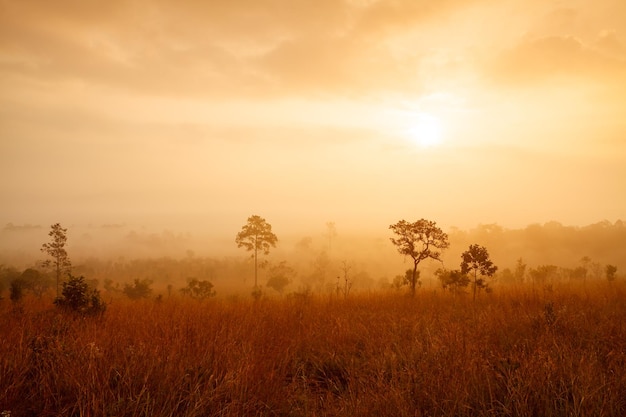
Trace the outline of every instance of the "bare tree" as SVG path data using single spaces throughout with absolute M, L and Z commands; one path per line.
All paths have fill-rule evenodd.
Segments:
M 65 248 L 67 237 L 67 229 L 62 228 L 60 224 L 56 223 L 51 226 L 51 230 L 48 235 L 51 237 L 51 242 L 43 244 L 41 250 L 41 251 L 53 258 L 43 262 L 43 267 L 53 267 L 56 275 L 56 280 L 57 298 L 59 298 L 59 287 L 61 276 L 64 274 L 69 274 L 71 270 L 71 263 Z
M 265 254 L 269 253 L 270 247 L 275 247 L 278 240 L 276 235 L 272 231 L 272 226 L 263 218 L 257 215 L 253 215 L 248 218 L 247 223 L 243 226 L 241 231 L 237 235 L 235 241 L 238 247 L 243 247 L 248 251 L 253 251 L 254 262 L 255 266 L 255 282 L 254 289 L 258 290 L 258 252 L 261 251 Z
M 402 220 L 395 224 L 388 226 L 398 237 L 389 239 L 395 245 L 400 253 L 406 256 L 410 256 L 414 264 L 412 274 L 409 281 L 411 292 L 414 296 L 418 277 L 417 268 L 420 262 L 429 258 L 440 261 L 441 251 L 449 247 L 448 235 L 439 228 L 434 221 L 422 219 L 412 223 Z
M 350 280 L 349 275 L 350 271 L 353 267 L 345 260 L 343 260 L 341 266 L 341 270 L 343 274 L 344 283 L 342 289 L 339 283 L 339 278 L 338 276 L 337 289 L 338 296 L 340 292 L 343 292 L 344 298 L 348 297 L 350 289 L 351 289 L 353 284 L 352 280 Z

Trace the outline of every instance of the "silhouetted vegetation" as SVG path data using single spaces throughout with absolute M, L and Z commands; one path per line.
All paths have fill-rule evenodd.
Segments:
M 276 235 L 272 231 L 272 226 L 263 218 L 257 215 L 253 215 L 248 218 L 247 223 L 243 226 L 241 231 L 237 235 L 235 241 L 238 247 L 243 247 L 248 251 L 253 251 L 255 277 L 253 295 L 257 298 L 259 293 L 258 289 L 258 252 L 260 251 L 267 255 L 271 247 L 275 247 L 278 240 Z
M 57 297 L 59 297 L 60 284 L 62 276 L 70 273 L 71 269 L 71 263 L 65 247 L 67 240 L 67 229 L 62 228 L 60 224 L 57 223 L 52 225 L 49 234 L 51 241 L 42 245 L 41 250 L 43 252 L 52 258 L 52 260 L 46 260 L 43 264 L 44 267 L 51 267 L 54 271 L 56 279 L 56 287 Z
M 28 298 L 20 315 L 0 304 L 0 347 L 0 410 L 10 410 L 13 415 L 141 415 L 230 416 L 253 415 L 352 415 L 367 416 L 436 415 L 441 416 L 624 415 L 626 411 L 623 394 L 626 390 L 626 327 L 620 324 L 626 319 L 625 282 L 617 280 L 610 286 L 603 280 L 585 285 L 581 282 L 556 283 L 552 293 L 534 293 L 530 287 L 505 289 L 477 300 L 457 295 L 453 304 L 448 293 L 421 291 L 414 298 L 391 294 L 356 294 L 346 299 L 311 295 L 255 302 L 218 299 L 210 303 L 196 303 L 173 297 L 159 303 L 133 303 L 120 298 L 97 322 L 58 316 L 44 299 Z
M 275 265 L 270 265 L 268 270 L 268 274 L 267 287 L 271 288 L 276 291 L 282 295 L 285 289 L 293 280 L 296 275 L 295 270 L 288 265 L 286 261 L 282 261 Z
M 606 279 L 610 282 L 614 281 L 616 279 L 617 267 L 609 264 L 610 265 L 606 265 L 605 269 Z
M 135 300 L 143 298 L 147 298 L 151 295 L 153 290 L 151 289 L 152 281 L 148 279 L 134 279 L 133 284 L 125 284 L 123 289 L 123 293 L 129 298 Z
M 440 281 L 443 289 L 449 291 L 455 295 L 459 294 L 464 293 L 464 289 L 469 285 L 470 279 L 466 273 L 464 273 L 460 270 L 454 270 L 438 269 L 435 274 Z
M 62 308 L 70 311 L 87 315 L 92 315 L 101 314 L 106 310 L 106 306 L 101 300 L 99 292 L 96 288 L 89 288 L 88 284 L 83 276 L 74 276 L 70 275 L 69 279 L 63 285 L 62 296 L 55 299 L 55 304 Z
M 433 222 L 423 221 L 421 232 L 412 232 L 413 224 L 398 222 L 402 234 L 391 242 L 413 261 L 413 266 L 390 282 L 381 271 L 397 271 L 395 263 L 375 264 L 338 258 L 342 251 L 341 239 L 332 242 L 334 256 L 329 255 L 328 233 L 316 248 L 314 239 L 301 239 L 281 262 L 267 261 L 265 293 L 260 285 L 255 285 L 255 304 L 222 290 L 245 282 L 250 266 L 244 259 L 200 257 L 189 251 L 183 258 L 111 259 L 84 259 L 73 268 L 93 278 L 69 276 L 56 303 L 59 308 L 79 314 L 60 314 L 51 307 L 53 276 L 31 265 L 22 270 L 0 266 L 0 281 L 15 303 L 0 302 L 0 393 L 0 409 L 15 415 L 184 415 L 189 416 L 280 415 L 416 415 L 464 416 L 487 415 L 625 415 L 623 399 L 626 331 L 620 324 L 626 317 L 626 282 L 618 272 L 619 256 L 603 261 L 589 248 L 561 267 L 553 258 L 538 262 L 516 253 L 508 254 L 509 267 L 498 271 L 491 259 L 507 244 L 501 239 L 507 232 L 494 227 L 481 228 L 462 256 L 461 269 L 448 270 L 442 267 L 444 246 L 462 247 L 457 242 L 453 246 Z M 470 283 L 484 289 L 488 277 L 492 292 L 475 300 L 466 294 Z M 83 316 L 104 311 L 105 306 L 95 288 L 102 281 L 108 309 L 98 320 L 83 320 Z M 370 261 L 381 250 L 394 248 L 386 242 L 367 254 Z M 460 250 L 452 250 L 449 257 L 457 263 Z M 410 298 L 401 294 L 408 283 Z M 153 298 L 138 304 L 127 300 Z M 419 260 L 419 271 L 411 252 Z M 192 302 L 209 298 L 211 302 Z
M 206 280 L 201 281 L 194 278 L 189 280 L 188 285 L 184 288 L 181 289 L 181 291 L 184 295 L 188 295 L 192 298 L 202 300 L 210 297 L 214 297 L 216 293 L 214 289 L 214 285 L 210 281 Z
M 399 237 L 389 239 L 397 248 L 400 253 L 406 256 L 410 256 L 414 265 L 411 277 L 408 279 L 412 295 L 415 294 L 418 276 L 417 275 L 417 268 L 420 263 L 426 259 L 441 260 L 441 250 L 448 248 L 449 244 L 447 234 L 437 227 L 435 222 L 422 219 L 412 223 L 402 220 L 395 224 L 388 227 Z
M 473 291 L 473 299 L 475 300 L 477 290 L 488 288 L 488 284 L 483 277 L 492 277 L 497 270 L 497 268 L 490 259 L 487 249 L 485 247 L 475 244 L 470 246 L 468 250 L 462 253 L 461 272 L 463 274 L 473 274 L 473 279 L 472 283 Z

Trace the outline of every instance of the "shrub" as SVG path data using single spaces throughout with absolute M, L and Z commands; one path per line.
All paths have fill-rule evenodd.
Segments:
M 17 278 L 10 282 L 10 299 L 14 302 L 18 302 L 22 300 L 24 294 L 24 290 L 26 285 L 25 281 L 21 278 Z
M 211 297 L 215 297 L 216 293 L 214 289 L 214 285 L 208 280 L 199 281 L 199 280 L 194 278 L 189 280 L 187 287 L 181 289 L 182 293 L 196 299 L 200 299 L 200 300 Z
M 100 314 L 104 312 L 106 308 L 105 304 L 101 301 L 98 289 L 90 289 L 83 276 L 77 277 L 70 275 L 69 281 L 63 283 L 62 296 L 55 300 L 56 305 L 67 310 L 90 315 Z
M 147 279 L 134 279 L 134 285 L 125 284 L 123 291 L 123 293 L 131 299 L 135 299 L 148 298 L 152 292 L 152 288 L 150 288 L 152 281 Z

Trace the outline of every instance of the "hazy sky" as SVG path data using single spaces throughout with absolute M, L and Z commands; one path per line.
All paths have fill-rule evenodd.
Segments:
M 265 217 L 277 232 L 323 229 L 325 221 L 335 221 L 339 230 L 381 230 L 400 219 L 430 218 L 443 226 L 469 227 L 494 221 L 508 228 L 552 220 L 578 225 L 626 217 L 626 2 L 622 0 L 405 0 L 262 0 L 160 1 L 0 0 L 0 223 L 30 224 L 127 223 L 169 228 L 195 227 L 203 232 L 236 232 L 251 213 Z

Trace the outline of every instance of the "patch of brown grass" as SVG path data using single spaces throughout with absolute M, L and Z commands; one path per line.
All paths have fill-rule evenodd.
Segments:
M 256 415 L 305 416 L 355 415 L 364 416 L 611 416 L 626 415 L 626 291 L 623 285 L 588 285 L 584 288 L 558 287 L 548 293 L 519 289 L 481 295 L 475 304 L 470 298 L 423 291 L 414 298 L 387 294 L 355 295 L 347 299 L 319 298 L 247 301 L 211 300 L 207 302 L 173 299 L 159 303 L 115 301 L 99 319 L 60 314 L 48 301 L 28 300 L 20 311 L 5 300 L 0 306 L 0 410 L 8 410 L 12 416 L 229 416 Z

